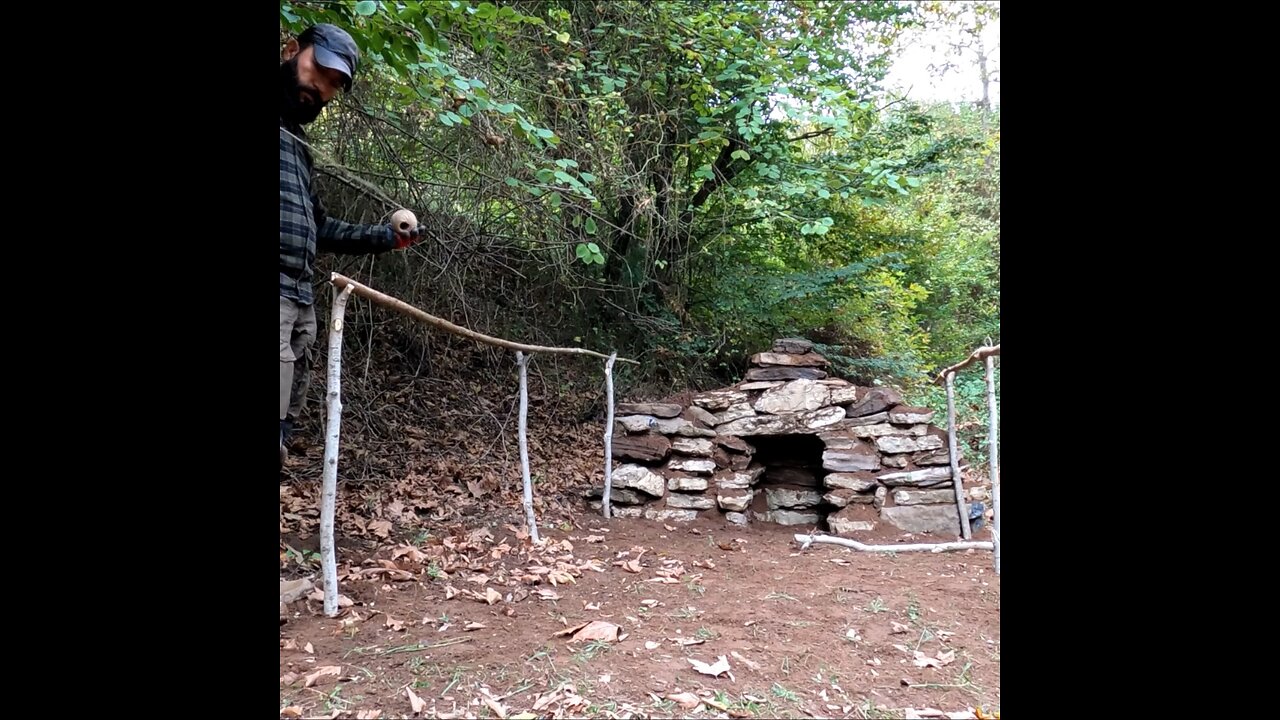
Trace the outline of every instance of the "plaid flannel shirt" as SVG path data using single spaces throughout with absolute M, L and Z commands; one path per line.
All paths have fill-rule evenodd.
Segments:
M 328 216 L 320 199 L 312 190 L 313 161 L 307 148 L 286 132 L 287 123 L 281 118 L 280 147 L 280 295 L 304 306 L 314 303 L 313 265 L 317 252 L 330 252 L 342 254 L 376 254 L 392 250 L 396 244 L 390 225 L 368 225 L 348 223 Z M 300 128 L 288 127 L 289 132 L 299 137 L 304 137 Z

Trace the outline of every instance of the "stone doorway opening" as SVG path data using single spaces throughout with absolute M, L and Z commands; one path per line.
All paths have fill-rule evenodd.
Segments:
M 815 435 L 807 434 L 767 435 L 744 436 L 743 440 L 754 448 L 752 465 L 762 469 L 755 487 L 756 492 L 750 509 L 757 518 L 785 525 L 809 525 L 827 531 L 826 514 L 837 509 L 823 501 L 823 496 L 827 491 L 822 480 L 829 471 L 823 468 L 824 443 Z

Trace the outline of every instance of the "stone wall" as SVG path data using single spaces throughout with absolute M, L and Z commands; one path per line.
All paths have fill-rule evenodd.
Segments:
M 815 526 L 843 536 L 872 529 L 880 521 L 910 532 L 959 533 L 945 431 L 933 425 L 931 410 L 903 405 L 898 391 L 883 387 L 860 387 L 828 375 L 829 361 L 803 339 L 776 340 L 771 351 L 755 354 L 744 380 L 733 386 L 696 395 L 689 406 L 663 403 L 622 403 L 617 406 L 613 445 L 612 502 L 616 516 L 687 522 L 703 514 L 723 515 L 730 523 L 745 524 L 752 521 Z M 599 510 L 602 488 L 594 489 L 592 507 Z

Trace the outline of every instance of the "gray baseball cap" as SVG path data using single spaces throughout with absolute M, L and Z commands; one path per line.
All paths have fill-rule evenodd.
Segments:
M 344 85 L 346 90 L 350 92 L 351 84 L 359 65 L 360 52 L 351 35 L 344 30 L 332 24 L 322 23 L 311 27 L 310 32 L 316 62 L 323 66 L 343 73 L 346 78 Z

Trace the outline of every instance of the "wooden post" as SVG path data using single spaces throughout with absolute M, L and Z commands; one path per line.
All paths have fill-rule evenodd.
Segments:
M 342 407 L 340 387 L 343 323 L 346 305 L 352 289 L 348 287 L 338 291 L 335 287 L 328 342 L 327 409 L 327 423 L 322 483 L 322 496 L 320 526 L 324 595 L 323 609 L 326 616 L 335 617 L 338 611 L 338 585 L 334 531 L 336 502 L 337 469 Z
M 989 451 L 990 474 L 992 485 L 994 560 L 996 575 L 1000 574 L 999 472 L 997 426 L 998 410 L 996 402 L 994 376 L 994 359 L 991 355 L 985 358 L 986 368 L 987 398 L 989 409 Z
M 527 381 L 527 358 L 522 351 L 516 351 L 516 357 L 519 368 L 520 398 L 518 431 L 519 447 L 523 484 L 523 502 L 531 541 L 536 544 L 540 542 L 535 515 L 534 516 L 532 486 L 528 456 L 527 433 L 527 416 L 528 404 Z
M 605 455 L 604 474 L 604 486 L 602 500 L 602 512 L 605 519 L 611 518 L 611 473 L 612 457 L 611 444 L 613 435 L 614 417 L 614 406 L 613 367 L 618 355 L 615 350 L 610 356 L 606 363 L 605 372 L 607 391 L 607 410 L 606 427 L 604 435 L 604 451 Z
M 963 540 L 971 540 L 971 530 L 966 505 L 964 501 L 964 491 L 959 464 L 957 435 L 955 427 L 956 417 L 954 395 L 954 371 L 947 374 L 945 379 L 946 385 L 948 409 L 948 440 L 951 471 L 962 532 Z

